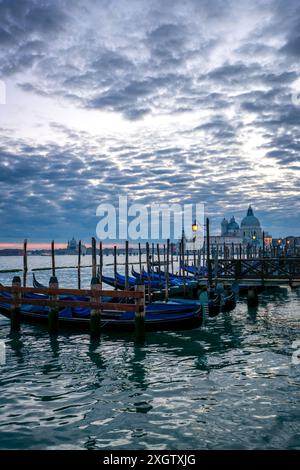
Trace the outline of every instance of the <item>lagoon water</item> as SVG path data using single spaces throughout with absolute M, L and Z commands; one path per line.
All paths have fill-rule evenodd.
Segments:
M 258 449 L 300 449 L 300 413 L 299 409 L 300 387 L 300 289 L 283 288 L 261 294 L 259 308 L 248 310 L 245 300 L 240 299 L 235 310 L 208 321 L 202 328 L 191 331 L 149 333 L 145 345 L 135 344 L 131 334 L 103 335 L 99 341 L 91 341 L 88 334 L 61 334 L 51 338 L 43 326 L 22 325 L 20 333 L 11 333 L 9 321 L 0 315 L 0 341 L 5 342 L 6 360 L 0 367 L 0 449 Z M 76 287 L 76 270 L 57 270 L 61 287 Z M 14 257 L 0 257 L 0 269 L 22 267 L 22 259 Z M 50 257 L 29 257 L 30 268 L 50 265 Z M 62 256 L 57 258 L 57 265 L 76 265 L 76 257 Z M 87 287 L 90 280 L 90 269 L 85 267 L 82 271 L 83 286 Z M 48 283 L 49 270 L 36 273 L 39 282 Z M 10 285 L 13 274 L 0 274 L 0 282 Z M 90 264 L 90 256 L 83 257 L 84 264 Z M 105 273 L 111 272 L 112 268 L 108 266 Z M 108 256 L 105 263 L 113 262 Z M 32 282 L 28 274 L 28 286 Z

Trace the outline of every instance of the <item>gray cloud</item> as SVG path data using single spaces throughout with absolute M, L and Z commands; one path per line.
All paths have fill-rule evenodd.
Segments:
M 299 77 L 299 38 L 300 10 L 297 1 L 269 0 L 242 1 L 174 0 L 132 1 L 26 0 L 1 0 L 0 5 L 0 73 L 2 78 L 14 81 L 27 96 L 47 97 L 54 103 L 59 100 L 90 112 L 105 111 L 119 114 L 133 125 L 145 122 L 148 117 L 164 117 L 171 122 L 159 129 L 144 126 L 138 135 L 96 137 L 55 120 L 49 119 L 49 130 L 63 137 L 61 144 L 34 139 L 19 139 L 7 129 L 2 129 L 0 160 L 1 218 L 6 221 L 2 236 L 10 236 L 17 219 L 22 221 L 23 229 L 42 237 L 48 224 L 59 226 L 64 238 L 71 232 L 83 234 L 92 231 L 95 226 L 94 212 L 98 201 L 115 199 L 117 194 L 130 193 L 137 202 L 149 203 L 155 198 L 161 201 L 204 201 L 215 218 L 222 217 L 224 199 L 231 213 L 242 211 L 251 200 L 270 221 L 275 205 L 278 211 L 276 216 L 287 220 L 290 204 L 299 208 L 297 175 L 300 134 L 300 109 L 291 100 L 293 85 Z M 35 215 L 42 204 L 43 209 L 36 224 Z
M 295 56 L 299 56 L 300 54 L 300 36 L 296 37 L 298 38 L 292 39 L 286 43 L 282 50 L 283 51 Z

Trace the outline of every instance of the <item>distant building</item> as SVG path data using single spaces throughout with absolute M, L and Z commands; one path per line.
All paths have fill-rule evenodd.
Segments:
M 224 218 L 221 224 L 221 236 L 225 237 L 226 236 L 239 236 L 240 229 L 238 224 L 235 220 L 234 216 L 233 215 L 228 223 L 228 219 Z
M 242 219 L 240 227 L 235 220 L 234 216 L 228 221 L 225 217 L 221 224 L 221 237 L 226 238 L 226 239 L 230 238 L 229 243 L 237 243 L 236 237 L 238 238 L 240 243 L 247 246 L 251 245 L 262 246 L 263 233 L 259 219 L 255 216 L 251 205 L 249 205 L 246 216 Z M 265 235 L 265 242 L 270 245 L 272 241 L 271 235 L 266 232 Z
M 246 215 L 242 220 L 240 226 L 233 215 L 230 219 L 224 218 L 221 223 L 221 235 L 210 235 L 210 241 L 211 245 L 231 245 L 237 246 L 241 245 L 244 247 L 255 246 L 260 247 L 263 243 L 263 231 L 259 219 L 254 215 L 253 208 L 249 205 Z M 265 245 L 272 245 L 272 236 L 265 231 Z M 192 239 L 185 242 L 187 249 L 193 250 L 193 239 Z
M 78 252 L 79 247 L 79 243 L 73 236 L 72 239 L 67 242 L 66 254 L 77 254 Z M 83 244 L 81 244 L 81 252 L 84 256 L 85 255 L 87 250 L 85 245 Z
M 67 250 L 72 251 L 78 251 L 78 242 L 75 240 L 74 235 L 71 240 L 68 240 L 67 246 Z
M 274 238 L 272 241 L 272 246 L 278 250 L 279 249 L 284 250 L 289 253 L 296 253 L 296 254 L 300 253 L 300 237 L 290 236 L 283 238 Z
M 6 248 L 8 249 L 4 249 L 0 250 L 0 256 L 22 256 L 23 254 L 23 250 L 19 249 Z

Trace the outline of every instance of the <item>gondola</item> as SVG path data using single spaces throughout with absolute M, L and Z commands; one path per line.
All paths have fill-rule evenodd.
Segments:
M 185 288 L 183 283 L 169 283 L 169 287 L 168 292 L 169 294 L 169 298 L 176 298 L 181 296 L 185 293 L 190 297 L 195 298 L 196 292 L 195 293 L 196 285 L 195 280 L 194 283 L 186 283 Z M 150 282 L 152 298 L 156 300 L 163 300 L 165 296 L 165 280 L 162 281 L 164 282 L 158 283 L 154 281 Z M 116 280 L 112 277 L 106 276 L 102 276 L 103 283 L 121 290 L 125 290 L 125 277 L 123 276 L 117 275 Z M 139 279 L 135 278 L 134 283 L 129 283 L 129 289 L 133 289 L 139 282 Z M 141 281 L 145 284 L 146 294 L 148 291 L 148 282 L 144 279 Z
M 186 305 L 179 301 L 169 301 L 168 303 L 162 302 L 155 302 L 146 306 L 146 328 L 151 330 L 162 329 L 187 329 L 194 328 L 201 325 L 202 319 L 202 309 L 198 302 L 189 301 Z M 107 309 L 101 313 L 102 326 L 104 329 L 121 330 L 133 329 L 135 313 L 112 310 Z M 90 315 L 90 307 L 80 308 L 67 307 L 59 310 L 59 322 L 63 325 L 77 326 L 81 327 L 88 326 Z M 45 306 L 41 306 L 21 304 L 21 320 L 32 322 L 47 322 L 49 308 Z M 10 317 L 11 304 L 3 302 L 0 306 L 0 310 L 6 317 Z M 47 294 L 38 294 L 26 293 L 24 298 L 35 299 L 48 298 Z M 121 298 L 117 299 L 110 297 L 102 297 L 102 301 L 115 303 L 126 300 Z M 59 296 L 65 300 L 82 300 L 84 297 L 76 296 Z M 3 297 L 11 298 L 12 293 L 2 292 Z M 41 286 L 43 285 L 36 280 L 35 284 Z M 135 301 L 126 299 L 127 304 Z M 90 300 L 86 296 L 85 300 Z
M 221 294 L 217 294 L 211 299 L 209 299 L 208 308 L 209 306 L 209 316 L 212 317 L 216 316 L 221 312 L 232 310 L 236 305 L 236 297 L 234 292 L 222 292 Z M 167 303 L 160 303 L 162 309 L 169 309 L 170 313 L 173 313 L 174 305 L 184 305 L 191 311 L 192 308 L 196 309 L 198 302 L 190 299 L 181 299 L 177 297 L 183 293 L 182 286 L 177 285 L 170 288 L 169 296 L 175 298 Z M 125 276 L 117 275 L 117 288 L 124 290 L 125 286 Z M 102 300 L 106 302 L 125 302 L 124 298 L 103 297 Z M 111 277 L 103 276 L 102 281 L 113 287 L 115 286 L 115 280 Z M 63 299 L 67 299 L 88 300 L 88 298 L 73 296 L 59 296 Z M 35 276 L 33 274 L 33 283 L 34 287 L 44 288 L 47 287 L 38 282 Z M 150 312 L 151 305 L 158 305 L 158 303 L 154 303 L 147 306 Z M 41 294 L 29 294 L 35 296 Z M 133 288 L 131 285 L 128 290 Z M 177 312 L 181 310 L 178 308 Z
M 220 312 L 224 312 L 229 311 L 235 308 L 236 304 L 236 297 L 234 292 L 229 292 L 231 293 L 216 294 L 213 298 L 209 298 L 207 301 L 208 309 L 208 313 L 209 317 L 214 317 L 220 314 Z M 174 299 L 175 302 L 180 303 L 187 306 L 191 303 L 196 303 L 201 304 L 201 301 L 193 301 L 189 299 Z
M 235 293 L 233 292 L 227 295 L 217 295 L 214 299 L 210 300 L 208 305 L 209 309 L 209 316 L 212 317 L 217 316 L 220 312 L 224 312 L 229 311 L 235 308 L 236 304 L 236 300 Z
M 194 278 L 190 278 L 186 277 L 184 278 L 181 276 L 168 273 L 169 283 L 170 286 L 174 286 L 183 285 L 184 281 L 187 284 L 196 284 L 196 282 Z M 164 285 L 165 285 L 166 273 L 163 271 L 160 271 L 156 272 L 151 272 L 150 275 L 150 280 L 153 281 L 159 281 Z M 141 274 L 137 272 L 132 268 L 132 275 L 137 279 L 148 280 L 148 274 L 145 270 Z
M 207 276 L 207 269 L 203 267 L 198 268 L 197 266 L 182 265 L 182 269 L 186 271 L 186 272 L 195 276 Z
M 113 277 L 102 275 L 102 281 L 103 283 L 120 290 L 125 290 L 125 277 L 120 275 L 117 276 L 116 281 Z M 158 288 L 156 283 L 151 283 L 151 287 L 152 293 L 157 300 L 164 298 L 156 293 L 160 293 L 165 286 L 164 281 L 161 285 L 160 283 Z M 170 286 L 169 291 L 169 296 L 171 297 L 178 296 L 183 294 L 183 285 L 176 285 L 174 286 Z M 47 288 L 46 286 L 38 282 L 34 275 L 33 280 L 33 286 L 37 288 Z M 133 282 L 129 283 L 129 290 L 133 289 L 138 283 L 138 279 L 135 280 L 133 285 Z M 147 280 L 144 284 L 146 289 L 148 288 L 148 283 Z M 119 301 L 118 299 L 114 299 L 115 302 Z M 107 298 L 105 301 L 109 301 Z M 63 296 L 60 297 L 63 298 Z M 122 299 L 119 300 L 122 301 Z
M 223 301 L 221 305 L 221 311 L 224 312 L 229 311 L 235 308 L 236 304 L 236 296 L 234 292 L 231 293 L 223 298 Z
M 112 277 L 108 276 L 102 276 L 102 282 L 103 282 L 113 287 L 124 290 L 125 288 L 126 281 L 125 276 L 118 273 L 116 273 L 116 279 Z M 157 280 L 151 280 L 150 283 L 151 289 L 159 289 L 163 287 L 163 284 Z M 130 276 L 128 276 L 128 284 L 129 288 L 135 287 L 138 283 L 138 279 L 134 277 Z M 143 279 L 143 284 L 144 282 L 146 289 L 148 286 L 148 281 Z
M 32 274 L 33 278 L 33 287 L 36 288 L 40 289 L 45 288 L 46 288 L 48 287 L 42 284 L 38 281 L 37 280 L 34 273 Z
M 196 310 L 198 307 L 198 302 L 192 299 L 188 299 L 184 300 L 177 298 L 166 302 L 159 302 L 157 301 L 152 304 L 149 304 L 146 308 L 150 310 L 154 307 L 157 311 L 158 305 L 164 312 L 168 311 L 171 313 L 177 313 L 183 311 L 184 309 L 188 311 Z M 103 302 L 120 302 L 120 303 L 124 302 L 128 303 L 135 302 L 131 299 L 127 299 L 124 297 L 102 297 Z M 34 287 L 39 286 L 39 288 L 47 288 L 37 280 L 35 276 L 33 278 L 33 283 Z M 114 279 L 111 277 L 102 276 L 102 281 L 104 282 L 104 277 L 109 283 L 109 285 L 114 286 Z M 88 300 L 90 299 L 88 297 L 68 296 L 67 299 Z M 174 290 L 174 294 L 180 294 L 181 291 L 177 288 L 172 290 Z M 124 290 L 124 283 L 122 282 L 121 286 Z M 61 300 L 62 299 L 67 296 L 60 296 Z M 131 290 L 132 286 L 128 289 Z M 155 305 L 155 307 L 151 306 Z M 183 305 L 185 306 L 183 309 Z M 176 309 L 174 312 L 174 308 Z
M 157 301 L 151 304 L 147 305 L 148 312 L 155 308 L 156 312 L 159 308 L 164 312 L 168 311 L 170 313 L 179 313 L 185 310 L 189 312 L 198 309 L 198 302 L 190 299 L 185 301 L 185 308 L 183 308 L 183 302 L 179 299 L 174 299 L 167 302 L 159 302 Z M 133 299 L 110 297 L 102 297 L 102 301 L 107 302 L 111 302 L 115 303 L 120 302 L 133 303 L 134 301 Z M 86 300 L 90 299 L 86 297 L 72 296 L 60 296 L 60 298 L 66 297 L 69 299 Z M 38 282 L 34 275 L 33 279 L 33 283 L 34 287 L 39 286 L 42 288 L 46 288 L 45 286 Z M 108 278 L 110 283 L 114 282 L 114 278 Z M 122 284 L 123 288 L 125 286 Z M 129 290 L 133 289 L 131 287 Z
M 194 303 L 187 305 L 174 302 L 170 304 L 153 303 L 147 306 L 146 309 L 145 322 L 146 330 L 153 331 L 163 330 L 192 329 L 201 326 L 202 322 L 202 310 L 201 305 Z M 106 310 L 101 313 L 101 328 L 105 331 L 133 331 L 135 327 L 135 313 L 112 310 Z M 90 328 L 90 308 L 74 308 L 68 307 L 59 310 L 59 326 L 86 330 Z M 27 323 L 48 323 L 48 307 L 35 306 L 31 305 L 21 305 L 20 312 L 20 320 Z M 5 317 L 10 318 L 11 312 L 11 305 L 3 302 L 0 306 L 0 311 Z
M 151 272 L 149 276 L 150 278 L 151 283 L 160 283 L 160 285 L 164 287 L 165 285 L 165 281 L 166 273 L 163 272 L 159 273 L 155 272 Z M 132 275 L 135 279 L 140 280 L 144 282 L 148 282 L 148 274 L 146 271 L 142 271 L 142 273 L 139 273 L 135 271 L 133 267 L 132 268 Z M 175 285 L 173 286 L 180 284 L 180 280 L 173 278 L 173 276 L 169 274 L 169 284 L 170 286 Z
M 86 301 L 84 300 L 89 300 L 89 298 L 85 296 L 69 295 L 62 295 L 58 297 L 63 300 L 81 300 Z M 47 289 L 50 288 L 46 286 L 39 282 L 36 278 L 34 272 L 33 274 L 33 279 L 32 284 L 33 282 L 33 287 L 39 289 Z M 112 300 L 112 297 L 110 296 L 105 296 L 107 297 L 103 297 L 103 301 L 108 302 Z M 33 294 L 40 296 L 46 294 Z M 119 299 L 116 299 L 116 303 L 118 300 Z

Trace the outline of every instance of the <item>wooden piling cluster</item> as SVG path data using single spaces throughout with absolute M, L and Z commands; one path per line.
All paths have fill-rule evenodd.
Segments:
M 140 275 L 136 282 L 135 291 L 130 290 L 129 275 L 129 242 L 125 241 L 125 289 L 120 292 L 118 277 L 118 248 L 114 245 L 113 252 L 114 290 L 103 290 L 103 249 L 102 242 L 99 243 L 99 258 L 97 258 L 97 250 L 96 239 L 92 237 L 92 276 L 90 290 L 81 289 L 81 265 L 82 245 L 80 240 L 78 247 L 77 282 L 78 289 L 60 289 L 56 275 L 56 270 L 62 267 L 56 267 L 55 258 L 55 242 L 51 242 L 51 276 L 48 289 L 33 289 L 27 287 L 28 262 L 27 257 L 27 240 L 24 240 L 23 259 L 23 288 L 20 276 L 14 276 L 11 287 L 0 287 L 0 299 L 5 303 L 11 303 L 11 324 L 13 329 L 19 328 L 20 319 L 20 304 L 41 305 L 49 307 L 48 324 L 50 333 L 57 333 L 59 329 L 59 309 L 63 307 L 87 307 L 91 308 L 90 323 L 91 336 L 98 336 L 101 330 L 101 316 L 104 309 L 124 311 L 135 311 L 135 320 L 136 336 L 139 340 L 144 338 L 145 330 L 145 303 L 152 301 L 157 293 L 151 286 L 151 281 L 159 279 L 159 294 L 168 302 L 170 295 L 170 272 L 174 275 L 174 246 L 169 239 L 163 245 L 146 242 L 145 247 L 145 261 L 142 261 L 142 250 L 140 242 L 138 246 L 138 260 Z M 233 244 L 220 246 L 211 244 L 209 219 L 206 218 L 206 239 L 202 248 L 198 250 L 186 250 L 183 236 L 179 243 L 177 257 L 179 274 L 182 278 L 183 296 L 187 294 L 189 275 L 185 268 L 192 262 L 195 274 L 194 278 L 197 282 L 197 288 L 204 284 L 210 286 L 220 280 L 230 283 L 235 281 L 242 282 L 249 282 L 247 301 L 249 306 L 258 306 L 257 285 L 269 285 L 272 280 L 281 280 L 292 285 L 295 281 L 300 283 L 300 257 L 280 256 L 265 245 L 265 238 L 263 233 L 263 246 L 259 249 L 246 249 L 240 245 L 235 247 Z M 29 299 L 22 296 L 28 292 L 48 294 L 49 298 L 45 299 Z M 62 300 L 60 295 L 89 296 L 89 301 Z M 116 297 L 125 299 L 125 303 L 101 302 L 104 296 Z M 1 291 L 12 292 L 12 299 L 1 297 Z M 146 283 L 143 274 L 145 264 L 147 272 Z M 135 304 L 129 304 L 127 299 L 135 299 Z M 158 276 L 153 276 L 156 266 L 158 270 Z M 206 275 L 202 274 L 205 267 Z M 145 284 L 148 285 L 145 293 Z
M 145 329 L 145 292 L 144 285 L 140 285 L 135 291 L 122 291 L 102 290 L 97 276 L 91 279 L 91 289 L 63 289 L 58 286 L 57 278 L 52 276 L 49 284 L 49 288 L 37 288 L 21 287 L 21 278 L 17 276 L 13 279 L 12 286 L 0 286 L 0 302 L 11 304 L 11 325 L 13 329 L 19 328 L 20 320 L 20 308 L 21 304 L 49 307 L 48 320 L 48 325 L 50 333 L 56 333 L 59 328 L 59 310 L 64 307 L 74 307 L 91 308 L 90 327 L 92 335 L 100 334 L 101 328 L 101 310 L 131 311 L 135 311 L 135 317 L 137 321 L 139 334 Z M 136 303 L 110 302 L 102 302 L 101 297 L 109 296 L 117 299 L 125 297 L 129 299 L 134 299 Z M 70 296 L 85 296 L 89 298 L 88 302 L 85 300 L 61 299 L 61 295 Z M 33 298 L 27 298 L 22 295 L 28 293 L 43 294 L 49 297 L 41 299 Z M 7 292 L 12 293 L 12 298 L 2 296 L 1 292 Z
M 50 333 L 57 333 L 59 329 L 59 309 L 65 307 L 87 307 L 91 309 L 90 318 L 90 331 L 92 336 L 96 336 L 100 334 L 101 328 L 101 313 L 103 309 L 122 311 L 135 311 L 135 318 L 136 336 L 139 340 L 145 336 L 145 286 L 141 284 L 133 291 L 128 291 L 129 265 L 128 260 L 129 246 L 127 241 L 125 247 L 125 254 L 126 264 L 125 268 L 126 286 L 125 292 L 117 290 L 117 283 L 114 291 L 102 289 L 103 265 L 103 254 L 102 241 L 99 245 L 99 266 L 97 272 L 97 255 L 96 240 L 93 236 L 92 241 L 92 277 L 90 289 L 81 289 L 81 241 L 79 241 L 78 250 L 77 279 L 78 289 L 60 289 L 56 275 L 55 254 L 55 243 L 52 239 L 51 246 L 51 267 L 52 275 L 49 282 L 49 288 L 32 288 L 26 287 L 26 278 L 28 270 L 27 257 L 27 240 L 24 240 L 23 259 L 23 288 L 20 276 L 15 276 L 12 282 L 12 286 L 0 286 L 0 302 L 11 303 L 11 326 L 14 330 L 20 328 L 20 308 L 22 304 L 29 305 L 37 305 L 45 307 L 49 307 L 48 316 L 48 328 Z M 77 300 L 67 300 L 60 298 L 61 295 L 79 296 L 80 297 L 85 296 L 89 298 L 89 301 Z M 102 296 L 109 296 L 117 299 L 125 297 L 127 302 L 102 302 Z M 25 293 L 45 294 L 49 297 L 41 299 L 35 298 L 24 298 Z M 114 246 L 114 272 L 116 280 L 117 268 L 117 248 Z M 12 292 L 11 298 L 1 296 L 1 292 Z M 135 304 L 128 303 L 128 299 L 135 299 Z

